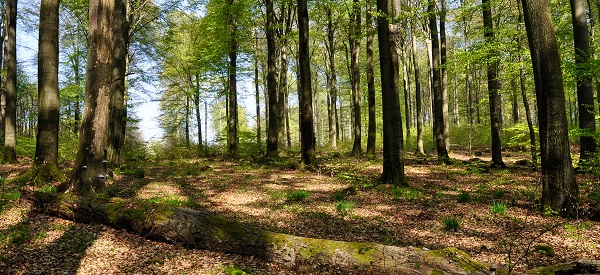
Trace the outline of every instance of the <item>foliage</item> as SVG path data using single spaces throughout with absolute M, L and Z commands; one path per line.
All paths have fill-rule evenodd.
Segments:
M 399 199 L 404 198 L 409 201 L 414 201 L 412 200 L 420 199 L 422 196 L 422 192 L 419 190 L 409 187 L 394 187 L 392 190 L 394 198 L 394 199 L 398 200 Z
M 457 232 L 459 229 L 461 225 L 461 220 L 457 217 L 444 217 L 443 219 L 442 217 L 443 228 L 444 230 L 449 231 Z
M 297 202 L 306 200 L 310 195 L 310 194 L 308 191 L 304 190 L 297 190 L 295 191 L 286 193 L 286 197 L 288 201 L 293 201 Z
M 463 203 L 470 202 L 472 200 L 471 195 L 469 192 L 462 190 L 459 195 L 458 200 L 459 203 Z
M 503 203 L 497 202 L 495 204 L 494 202 L 491 206 L 492 213 L 496 214 L 500 214 L 501 215 L 505 214 L 507 207 L 507 205 Z
M 336 210 L 340 215 L 345 216 L 346 216 L 352 213 L 355 207 L 355 203 L 351 201 L 345 200 L 341 200 L 336 202 Z

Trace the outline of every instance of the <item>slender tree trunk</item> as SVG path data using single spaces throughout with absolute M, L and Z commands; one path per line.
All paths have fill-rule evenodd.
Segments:
M 533 67 L 538 107 L 538 119 L 540 130 L 541 162 L 542 168 L 542 196 L 541 205 L 543 210 L 549 209 L 562 213 L 573 210 L 579 198 L 579 190 L 574 176 L 569 147 L 567 121 L 565 109 L 565 97 L 560 60 L 548 2 L 544 0 L 522 0 L 526 27 Z
M 121 164 L 121 150 L 124 143 L 126 124 L 126 111 L 127 107 L 125 103 L 127 58 L 129 39 L 129 24 L 127 16 L 128 3 L 127 0 L 115 0 L 114 33 L 114 43 L 112 72 L 113 76 L 112 88 L 110 106 L 108 161 L 117 166 Z
M 200 104 L 201 103 L 200 98 L 201 87 L 200 86 L 200 77 L 197 73 L 195 76 L 194 95 L 194 100 L 196 115 L 197 128 L 198 142 L 197 155 L 199 158 L 202 154 L 203 143 L 202 142 L 202 132 Z
M 285 96 L 284 94 L 285 106 L 286 106 L 285 113 L 286 133 L 287 147 L 290 148 L 291 148 L 292 145 L 291 138 L 290 121 L 289 116 L 289 108 L 286 107 L 289 106 L 288 99 L 289 93 L 286 92 Z
M 267 65 L 268 69 L 267 78 L 268 106 L 268 116 L 267 149 L 267 156 L 278 156 L 278 131 L 279 118 L 278 116 L 277 87 L 276 56 L 276 39 L 274 19 L 275 15 L 272 0 L 266 0 L 267 18 L 266 22 L 267 22 L 266 30 L 268 54 L 267 57 Z
M 328 7 L 327 14 L 328 23 L 327 24 L 327 42 L 330 77 L 328 82 L 328 86 L 330 101 L 331 124 L 329 128 L 329 137 L 331 145 L 333 150 L 337 150 L 337 142 L 339 135 L 338 131 L 339 131 L 338 123 L 337 104 L 338 99 L 337 96 L 337 76 L 335 64 L 335 47 L 336 47 L 334 38 L 335 36 L 335 31 L 332 16 L 332 12 L 330 7 Z
M 17 163 L 17 159 L 16 148 L 17 142 L 16 138 L 17 134 L 16 128 L 17 108 L 17 60 L 16 37 L 17 9 L 17 0 L 6 0 L 6 10 L 7 18 L 6 22 L 7 40 L 5 46 L 6 77 L 5 100 L 6 108 L 4 120 L 5 127 L 4 148 L 4 163 Z
M 585 0 L 570 0 L 574 36 L 575 60 L 579 73 L 577 75 L 577 99 L 579 118 L 579 127 L 583 132 L 580 138 L 580 165 L 588 162 L 594 158 L 597 147 L 597 144 L 594 136 L 596 131 L 594 108 L 594 95 L 592 81 L 588 67 L 588 63 L 590 56 L 590 49 L 589 36 L 587 22 L 587 12 Z
M 444 112 L 444 96 L 441 83 L 440 56 L 440 52 L 435 9 L 435 0 L 429 0 L 428 4 L 429 24 L 431 43 L 431 61 L 432 65 L 431 69 L 432 81 L 433 108 L 434 134 L 439 163 L 447 163 L 449 159 L 445 135 L 445 128 L 446 126 Z M 446 117 L 447 115 L 447 100 L 446 102 Z
M 309 22 L 307 0 L 297 0 L 298 8 L 299 48 L 298 52 L 299 60 L 300 90 L 299 94 L 300 116 L 301 153 L 302 155 L 302 164 L 310 167 L 316 164 L 315 147 L 316 143 L 314 131 L 312 102 L 313 100 L 310 65 L 309 36 Z
M 350 43 L 351 59 L 351 73 L 352 93 L 353 115 L 353 134 L 354 140 L 352 152 L 355 155 L 362 155 L 361 122 L 361 100 L 360 77 L 360 70 L 359 65 L 360 52 L 361 22 L 361 17 L 360 4 L 359 0 L 353 0 L 352 10 L 350 15 L 351 21 L 351 31 L 349 45 Z
M 417 152 L 422 155 L 424 155 L 423 140 L 423 119 L 422 108 L 421 89 L 420 72 L 417 55 L 416 37 L 414 33 L 415 25 L 413 21 L 411 33 L 412 55 L 413 67 L 414 71 L 415 83 L 415 101 L 417 125 Z
M 81 95 L 80 97 L 81 89 L 81 77 L 79 72 L 80 68 L 80 61 L 79 56 L 77 56 L 74 61 L 74 67 L 73 65 L 74 73 L 74 77 L 75 85 L 77 86 L 75 98 L 74 115 L 74 125 L 73 130 L 76 135 L 79 134 L 80 127 L 81 121 Z
M 373 55 L 374 57 L 373 44 L 374 36 L 371 30 L 373 23 L 373 16 L 371 15 L 372 7 L 372 1 L 367 1 L 366 23 L 368 32 L 366 44 L 367 62 L 366 66 L 368 94 L 368 126 L 367 149 L 366 153 L 368 157 L 373 158 L 375 157 L 376 138 L 377 133 L 376 124 L 376 97 L 374 72 L 373 63 Z
M 511 115 L 512 121 L 513 124 L 517 124 L 519 121 L 519 116 L 518 95 L 518 91 L 516 79 L 512 79 L 511 82 L 511 93 L 512 111 Z
M 409 109 L 410 101 L 410 80 L 409 82 L 410 77 L 408 67 L 409 69 L 408 63 L 410 59 L 404 49 L 406 45 L 402 44 L 402 48 L 403 80 L 404 102 L 406 131 L 406 135 L 407 139 L 410 138 L 411 134 L 410 127 L 411 129 L 410 120 L 411 122 L 410 107 Z
M 258 44 L 258 37 L 257 33 L 255 33 L 254 56 L 253 54 L 254 62 L 254 73 L 255 95 L 256 119 L 257 130 L 256 131 L 256 141 L 260 149 L 261 143 L 261 123 L 260 100 L 259 77 L 259 68 L 258 53 L 259 49 Z
M 443 133 L 444 143 L 446 147 L 446 153 L 450 148 L 450 136 L 448 104 L 448 82 L 447 57 L 446 34 L 446 0 L 440 0 L 441 5 L 440 22 L 440 50 L 441 72 L 441 77 L 442 105 L 441 107 L 444 120 Z
M 0 3 L 0 52 L 0 69 L 4 72 L 6 67 L 5 58 L 5 54 L 6 48 L 4 47 L 7 40 L 6 17 L 6 13 L 5 4 Z M 0 73 L 0 140 L 2 145 L 4 145 L 5 133 L 6 102 L 6 77 Z
M 185 145 L 187 149 L 190 149 L 190 107 L 190 96 L 188 95 L 186 95 L 185 116 Z
M 106 168 L 106 148 L 108 141 L 108 129 L 110 98 L 112 78 L 113 25 L 114 1 L 106 0 L 90 1 L 89 49 L 88 53 L 84 109 L 78 147 L 78 151 L 70 181 L 58 188 L 84 195 L 106 194 L 105 181 L 107 177 Z
M 397 11 L 389 0 L 377 0 L 377 5 L 378 13 L 385 16 L 378 16 L 378 34 L 380 58 L 381 83 L 382 87 L 383 133 L 383 172 L 381 178 L 382 183 L 397 185 L 402 185 L 406 184 L 404 171 L 402 120 L 400 110 L 398 79 L 399 75 L 398 57 L 396 53 L 395 39 L 396 25 L 391 31 L 389 18 L 394 18 Z
M 500 82 L 498 79 L 499 58 L 494 50 L 491 50 L 488 56 L 488 67 L 487 71 L 488 81 L 488 89 L 490 105 L 490 123 L 492 142 L 492 161 L 495 166 L 502 167 L 506 167 L 502 159 L 502 146 L 500 132 L 501 125 L 500 118 L 500 98 L 499 94 L 500 86 Z M 487 44 L 491 44 L 495 42 L 492 19 L 491 6 L 490 0 L 483 0 L 482 4 L 483 10 L 484 32 L 484 36 Z
M 228 19 L 231 30 L 231 39 L 229 47 L 229 64 L 228 68 L 229 72 L 229 100 L 228 137 L 229 153 L 232 157 L 237 155 L 237 149 L 239 141 L 237 128 L 238 126 L 237 85 L 237 66 L 238 44 L 237 38 L 238 26 L 232 10 L 230 10 Z M 233 3 L 234 0 L 228 0 L 229 9 L 232 9 Z

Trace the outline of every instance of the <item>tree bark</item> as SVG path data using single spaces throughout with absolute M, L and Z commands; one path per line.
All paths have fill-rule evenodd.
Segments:
M 447 114 L 447 101 L 444 100 L 444 95 L 442 87 L 442 83 L 440 65 L 440 45 L 438 35 L 434 0 L 429 0 L 427 9 L 429 20 L 429 26 L 431 41 L 431 65 L 433 104 L 434 136 L 437 150 L 438 160 L 441 163 L 448 163 L 449 159 L 445 135 L 446 120 Z M 445 109 L 446 116 L 443 114 Z
M 34 160 L 34 164 L 28 173 L 27 177 L 33 178 L 35 183 L 45 183 L 48 179 L 64 180 L 64 177 L 58 168 L 58 144 L 59 122 L 59 89 L 58 80 L 59 50 L 58 46 L 59 40 L 59 0 L 42 0 L 40 7 L 39 49 L 38 58 L 38 101 L 39 106 L 36 142 L 36 151 Z
M 500 104 L 501 104 L 499 92 L 500 88 L 500 82 L 498 78 L 499 60 L 495 50 L 489 50 L 487 72 L 490 113 L 490 125 L 492 141 L 492 161 L 495 166 L 502 167 L 506 167 L 502 159 L 502 147 L 500 131 L 501 126 L 500 115 Z M 483 0 L 482 5 L 483 10 L 484 34 L 486 44 L 491 45 L 494 43 L 494 35 L 490 0 Z
M 353 137 L 354 139 L 352 153 L 355 155 L 362 155 L 361 120 L 361 99 L 359 58 L 360 57 L 361 21 L 361 13 L 359 0 L 353 0 L 350 15 L 351 20 L 350 27 L 351 29 L 349 42 L 351 54 L 351 77 L 353 113 Z
M 404 173 L 402 118 L 400 112 L 399 93 L 398 80 L 399 74 L 398 57 L 396 53 L 396 47 L 394 44 L 394 32 L 398 30 L 390 30 L 390 18 L 395 18 L 397 10 L 394 10 L 392 3 L 388 0 L 377 0 L 377 5 L 378 13 L 385 15 L 378 17 L 378 34 L 380 58 L 381 83 L 382 87 L 383 129 L 383 172 L 381 178 L 381 182 L 386 184 L 401 185 L 406 184 Z
M 266 0 L 267 18 L 266 22 L 267 52 L 268 50 L 267 59 L 267 81 L 268 103 L 268 121 L 267 144 L 267 156 L 278 156 L 278 125 L 279 123 L 277 97 L 277 87 L 276 56 L 276 43 L 274 17 L 275 17 L 273 5 L 273 0 Z
M 316 164 L 315 147 L 316 143 L 314 130 L 312 101 L 313 100 L 310 65 L 309 44 L 309 22 L 307 0 L 297 0 L 298 8 L 299 49 L 298 51 L 299 61 L 299 76 L 300 89 L 299 94 L 300 116 L 301 153 L 302 157 L 302 164 L 310 167 Z
M 415 99 L 416 115 L 417 123 L 416 121 L 417 129 L 417 153 L 424 156 L 423 139 L 423 121 L 422 106 L 421 91 L 420 72 L 417 55 L 416 37 L 414 33 L 415 27 L 416 29 L 416 25 L 413 21 L 411 32 L 412 57 L 414 74 L 415 80 Z
M 587 22 L 587 12 L 585 0 L 570 0 L 574 38 L 574 44 L 575 60 L 578 72 L 576 75 L 577 81 L 577 99 L 579 118 L 579 127 L 582 131 L 580 138 L 580 164 L 585 164 L 590 165 L 589 161 L 595 158 L 595 154 L 597 147 L 595 136 L 596 131 L 594 107 L 594 95 L 592 83 L 591 74 L 588 69 L 590 56 L 590 46 Z
M 228 18 L 230 30 L 229 58 L 228 74 L 229 92 L 229 103 L 228 126 L 228 151 L 230 156 L 236 156 L 239 141 L 238 134 L 238 123 L 237 80 L 237 66 L 238 44 L 237 37 L 238 27 L 236 19 L 233 13 L 233 4 L 234 0 L 228 0 L 228 7 L 229 9 Z
M 5 105 L 6 103 L 4 122 L 5 129 L 4 130 L 4 163 L 17 163 L 17 159 L 16 148 L 17 142 L 16 138 L 17 134 L 16 124 L 17 112 L 17 58 L 16 35 L 17 11 L 17 0 L 6 0 L 6 10 L 7 20 L 6 18 L 7 27 L 6 25 L 7 39 L 5 45 L 4 57 L 6 70 Z
M 202 124 L 200 107 L 201 103 L 200 96 L 201 91 L 200 82 L 200 77 L 197 73 L 194 77 L 195 77 L 194 94 L 194 101 L 196 117 L 197 127 L 198 142 L 197 155 L 199 158 L 202 154 L 203 143 L 202 140 Z M 258 121 L 258 125 L 260 125 L 260 121 L 259 119 Z M 260 117 L 260 113 L 258 113 L 258 117 Z
M 58 190 L 65 190 L 83 195 L 105 194 L 106 164 L 106 148 L 108 140 L 108 133 L 109 111 L 112 76 L 113 24 L 114 1 L 106 0 L 90 1 L 89 47 L 87 65 L 86 85 L 83 116 L 76 160 L 69 182 L 64 183 Z
M 446 34 L 446 0 L 440 0 L 441 5 L 440 20 L 440 53 L 441 75 L 442 106 L 441 107 L 444 120 L 443 133 L 444 143 L 446 147 L 446 153 L 450 148 L 450 130 L 449 126 L 450 122 L 449 118 L 448 97 L 448 82 L 447 57 Z
M 128 11 L 128 4 L 127 0 L 115 0 L 114 25 L 114 44 L 112 70 L 113 78 L 110 105 L 109 137 L 108 150 L 108 161 L 114 165 L 118 166 L 122 163 L 121 156 L 121 150 L 124 144 L 126 127 L 127 107 L 125 102 L 126 86 L 126 80 L 127 60 L 129 40 L 129 22 L 127 17 Z
M 371 15 L 372 9 L 372 1 L 367 1 L 366 26 L 368 31 L 367 36 L 366 46 L 367 62 L 366 66 L 368 97 L 368 126 L 367 149 L 366 153 L 369 158 L 374 158 L 376 154 L 375 152 L 377 131 L 376 126 L 376 100 L 375 81 L 373 63 L 373 55 L 374 57 L 373 44 L 374 36 L 371 29 L 373 24 L 373 16 Z
M 561 213 L 568 212 L 574 208 L 579 198 L 579 190 L 573 172 L 569 147 L 567 122 L 565 106 L 565 96 L 559 55 L 548 2 L 544 0 L 522 0 L 526 27 L 533 67 L 536 90 L 540 136 L 542 176 L 542 196 L 541 205 L 544 210 L 549 209 Z
M 328 23 L 327 24 L 327 42 L 329 66 L 328 88 L 330 100 L 330 108 L 329 112 L 330 116 L 329 135 L 331 145 L 333 150 L 337 150 L 337 140 L 339 135 L 338 130 L 338 125 L 337 102 L 337 75 L 335 65 L 335 49 L 336 47 L 334 38 L 335 32 L 334 26 L 332 18 L 332 12 L 331 7 L 328 7 L 327 14 Z
M 254 55 L 253 53 L 254 65 L 254 73 L 255 95 L 256 121 L 257 130 L 256 131 L 256 142 L 258 147 L 261 148 L 261 123 L 260 100 L 259 77 L 259 65 L 258 54 L 259 50 L 258 43 L 259 40 L 258 35 L 255 31 Z

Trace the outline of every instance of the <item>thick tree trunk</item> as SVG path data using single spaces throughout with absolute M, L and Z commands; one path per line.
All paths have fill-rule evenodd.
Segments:
M 6 71 L 5 104 L 6 104 L 4 122 L 5 129 L 4 130 L 4 163 L 17 163 L 17 159 L 16 148 L 17 142 L 16 138 L 17 134 L 16 124 L 17 112 L 17 58 L 16 35 L 17 11 L 17 0 L 6 0 L 6 14 L 7 18 L 6 23 L 7 39 L 5 45 L 5 65 Z
M 58 80 L 59 52 L 58 48 L 59 26 L 59 0 L 42 0 L 40 7 L 40 16 L 38 66 L 38 101 L 39 106 L 36 143 L 36 151 L 34 160 L 34 164 L 28 173 L 27 177 L 32 178 L 34 183 L 44 183 L 49 179 L 66 180 L 58 168 L 58 144 L 59 122 L 59 89 Z
M 229 103 L 228 126 L 228 151 L 231 156 L 236 156 L 239 141 L 237 128 L 238 126 L 237 80 L 237 56 L 238 52 L 237 31 L 237 24 L 231 13 L 230 16 L 229 21 L 231 29 L 231 39 L 229 47 L 229 64 L 228 68 L 229 72 L 229 76 L 228 80 L 229 84 Z M 229 0 L 230 9 L 233 3 L 233 0 Z
M 377 6 L 378 12 L 386 16 L 378 16 L 378 34 L 380 58 L 381 83 L 382 87 L 383 129 L 383 172 L 381 178 L 381 182 L 386 184 L 401 185 L 406 184 L 404 172 L 402 120 L 400 109 L 398 80 L 399 74 L 398 57 L 396 53 L 396 47 L 393 42 L 395 37 L 393 33 L 399 30 L 390 30 L 390 23 L 388 18 L 395 17 L 397 10 L 394 10 L 392 3 L 388 0 L 377 0 Z
M 436 271 L 446 274 L 469 274 L 467 270 L 488 270 L 487 266 L 472 260 L 469 255 L 455 248 L 448 248 L 438 251 L 423 250 L 419 248 L 407 248 L 368 243 L 345 242 L 302 237 L 265 231 L 217 216 L 207 211 L 185 209 L 142 201 L 115 199 L 110 203 L 100 204 L 85 202 L 54 202 L 48 203 L 38 202 L 45 212 L 64 218 L 86 223 L 99 223 L 106 224 L 118 229 L 124 229 L 157 241 L 182 244 L 188 247 L 251 256 L 285 265 L 290 268 L 305 265 L 332 265 L 351 271 L 370 274 L 432 274 Z
M 377 131 L 376 126 L 376 100 L 375 81 L 373 63 L 373 58 L 374 54 L 373 47 L 374 36 L 371 30 L 373 23 L 373 16 L 371 15 L 372 9 L 372 2 L 367 0 L 366 25 L 368 31 L 366 44 L 367 62 L 366 66 L 367 78 L 368 100 L 368 126 L 367 149 L 366 153 L 368 157 L 373 158 L 375 157 L 375 151 Z
M 89 49 L 88 54 L 85 98 L 83 117 L 78 146 L 78 151 L 73 170 L 69 181 L 59 188 L 84 195 L 105 194 L 106 164 L 106 149 L 108 138 L 109 109 L 112 78 L 113 23 L 114 1 L 106 0 L 90 1 Z
M 278 122 L 280 118 L 278 116 L 277 87 L 276 56 L 276 43 L 274 17 L 275 17 L 273 5 L 273 0 L 266 0 L 267 18 L 266 34 L 267 38 L 267 71 L 268 69 L 267 78 L 268 106 L 268 121 L 267 144 L 267 150 L 266 152 L 267 156 L 278 156 Z
M 429 26 L 431 41 L 431 65 L 433 104 L 433 111 L 434 115 L 433 119 L 434 123 L 434 135 L 439 163 L 447 163 L 449 159 L 445 135 L 445 130 L 447 111 L 447 101 L 444 100 L 444 95 L 442 87 L 442 83 L 440 65 L 440 54 L 439 41 L 437 29 L 437 23 L 435 9 L 435 0 L 429 0 L 428 6 L 429 22 Z M 445 109 L 446 116 L 443 114 Z M 445 104 L 446 108 L 444 109 Z
M 548 2 L 544 0 L 522 0 L 525 22 L 532 60 L 536 90 L 540 136 L 542 175 L 542 198 L 541 202 L 542 208 L 564 213 L 573 210 L 579 198 L 579 190 L 573 172 L 569 146 L 567 122 L 565 107 L 565 96 L 559 55 Z
M 500 81 L 498 80 L 499 58 L 494 50 L 492 50 L 488 55 L 488 61 L 487 72 L 490 113 L 490 125 L 492 141 L 492 161 L 495 166 L 502 167 L 506 167 L 502 159 L 502 148 L 500 130 L 501 126 L 500 111 L 500 104 L 501 104 L 499 92 L 500 88 Z M 482 5 L 483 10 L 484 32 L 484 36 L 487 44 L 490 44 L 494 43 L 494 35 L 490 0 L 483 0 Z
M 446 0 L 440 0 L 441 5 L 440 20 L 440 53 L 441 75 L 442 107 L 441 105 L 444 122 L 443 129 L 443 133 L 444 143 L 446 147 L 446 153 L 450 148 L 450 136 L 448 102 L 448 82 L 447 57 L 446 34 Z
M 359 68 L 361 29 L 361 13 L 359 0 L 353 0 L 352 9 L 350 14 L 351 22 L 351 32 L 349 41 L 351 54 L 351 77 L 353 113 L 353 137 L 354 139 L 352 153 L 355 155 L 362 155 L 361 120 L 361 100 L 360 77 L 360 68 Z
M 327 14 L 328 23 L 327 28 L 327 42 L 329 66 L 329 71 L 328 88 L 330 100 L 330 109 L 329 114 L 330 114 L 329 137 L 331 145 L 333 150 L 337 150 L 337 140 L 339 135 L 338 130 L 338 126 L 337 103 L 337 76 L 335 64 L 335 46 L 336 48 L 334 37 L 335 33 L 332 16 L 332 12 L 330 7 L 328 7 Z
M 589 36 L 587 22 L 587 12 L 585 0 L 570 0 L 574 37 L 575 62 L 578 68 L 577 81 L 577 99 L 579 118 L 579 127 L 583 132 L 580 138 L 580 164 L 585 164 L 590 165 L 589 161 L 595 158 L 595 154 L 597 147 L 595 136 L 596 129 L 594 107 L 594 95 L 592 81 L 588 67 L 588 63 L 590 56 L 590 49 Z
M 310 167 L 316 164 L 315 148 L 316 142 L 315 137 L 313 119 L 314 121 L 312 104 L 313 100 L 309 49 L 309 22 L 307 0 L 297 0 L 298 8 L 299 50 L 298 49 L 299 65 L 299 79 L 300 89 L 299 94 L 300 116 L 300 126 L 301 146 L 302 164 Z
M 126 86 L 126 78 L 127 60 L 129 40 L 129 22 L 127 17 L 128 11 L 128 4 L 127 0 L 115 0 L 114 33 L 114 44 L 112 70 L 113 78 L 110 105 L 109 137 L 108 148 L 108 161 L 117 166 L 121 164 L 121 150 L 124 144 L 126 124 L 126 119 L 127 107 L 125 102 Z

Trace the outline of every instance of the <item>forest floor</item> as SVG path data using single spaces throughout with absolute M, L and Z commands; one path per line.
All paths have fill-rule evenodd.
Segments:
M 410 188 L 376 184 L 382 169 L 381 160 L 368 160 L 341 154 L 319 156 L 319 167 L 312 171 L 298 170 L 296 158 L 282 158 L 278 161 L 210 159 L 177 160 L 130 164 L 115 171 L 115 181 L 110 184 L 111 195 L 122 197 L 137 197 L 184 207 L 208 210 L 231 219 L 266 230 L 314 238 L 438 249 L 448 247 L 459 247 L 481 263 L 500 265 L 516 264 L 517 270 L 523 271 L 542 266 L 581 259 L 600 259 L 600 223 L 586 219 L 567 219 L 554 215 L 542 215 L 536 202 L 540 197 L 540 173 L 527 166 L 516 165 L 517 161 L 529 158 L 525 153 L 504 152 L 507 169 L 489 169 L 489 156 L 479 156 L 480 162 L 460 152 L 450 155 L 455 160 L 453 165 L 438 166 L 435 159 L 407 154 L 405 171 Z M 250 257 L 193 249 L 146 240 L 142 236 L 96 224 L 81 224 L 48 216 L 35 210 L 26 196 L 3 188 L 0 194 L 0 274 L 245 274 L 272 274 L 329 273 L 346 274 L 352 271 L 329 266 L 319 266 L 291 269 Z M 582 194 L 588 195 L 600 180 L 599 175 L 579 174 L 578 179 Z M 25 171 L 30 164 L 1 166 L 0 172 L 13 177 Z

